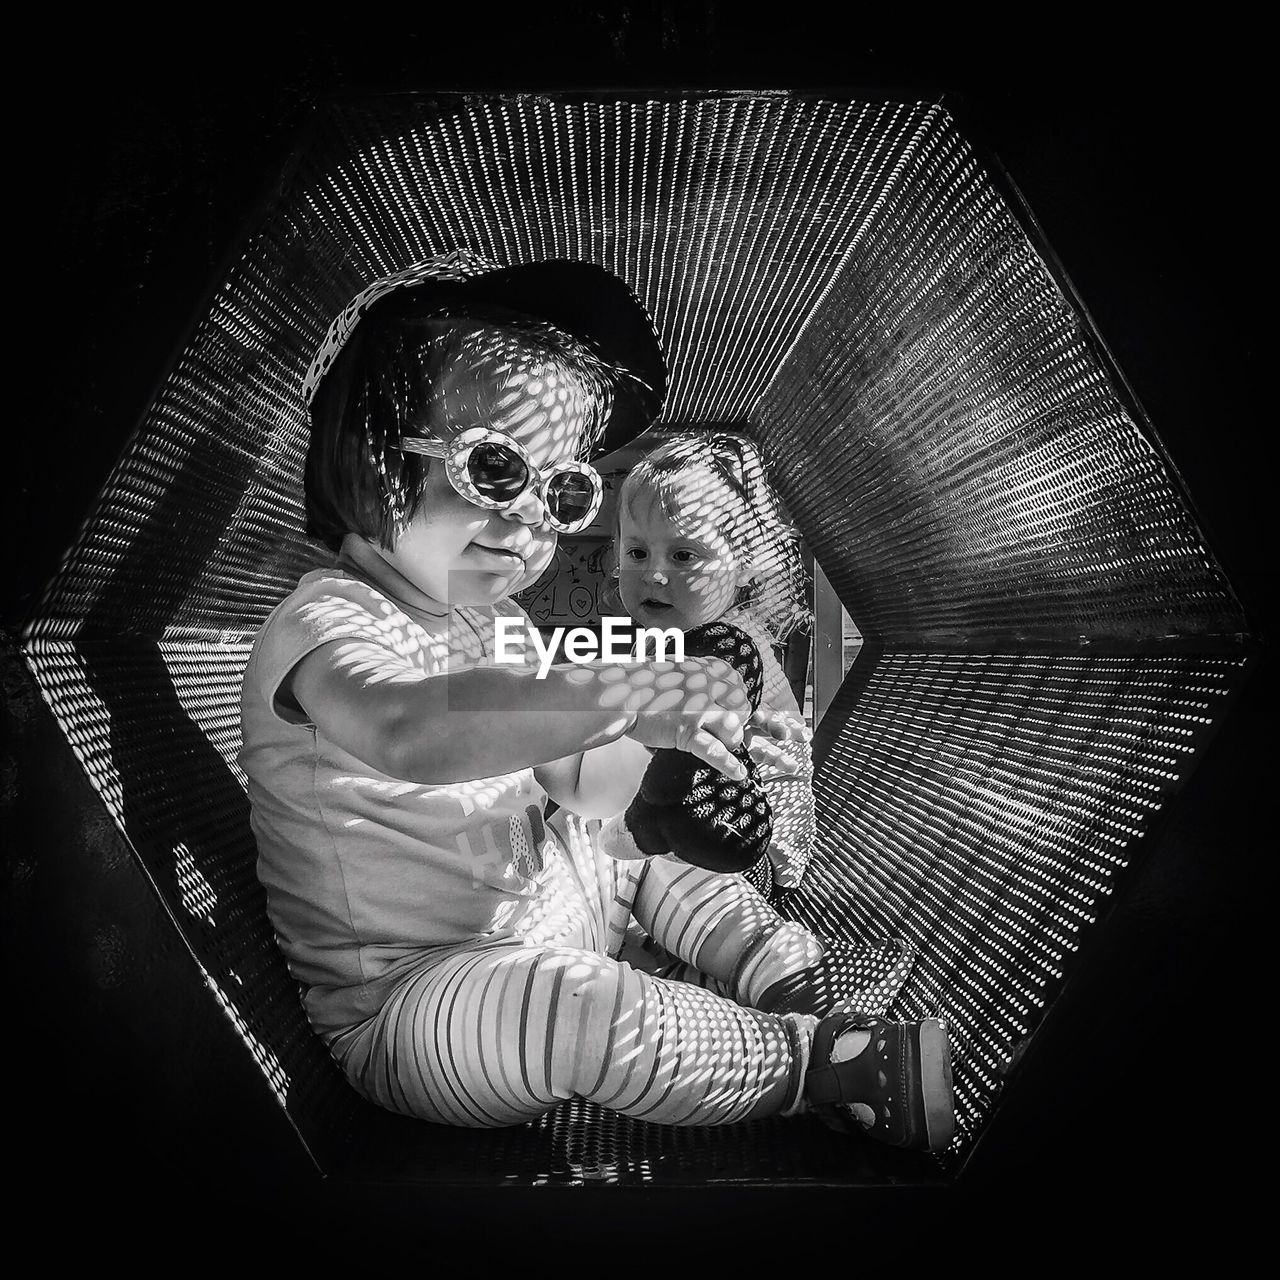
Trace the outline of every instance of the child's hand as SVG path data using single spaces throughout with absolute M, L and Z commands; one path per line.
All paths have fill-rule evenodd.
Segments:
M 655 662 L 642 665 L 610 666 L 595 669 L 577 668 L 600 683 L 602 705 L 615 706 L 633 722 L 623 733 L 650 748 L 684 750 L 737 782 L 746 778 L 746 769 L 733 754 L 743 742 L 744 728 L 753 711 L 743 681 L 733 667 L 720 659 L 692 657 L 683 662 Z
M 734 753 L 743 743 L 745 725 L 752 712 L 745 685 L 733 667 L 720 659 L 693 657 L 682 663 L 650 663 L 654 681 L 635 690 L 625 705 L 636 710 L 636 722 L 627 734 L 651 749 L 672 748 L 685 751 L 734 780 L 743 781 L 747 772 Z

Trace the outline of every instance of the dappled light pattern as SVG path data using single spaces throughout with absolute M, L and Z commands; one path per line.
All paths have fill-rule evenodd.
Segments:
M 954 1043 L 961 1140 L 972 1135 L 1073 962 L 1084 935 L 1108 904 L 1118 873 L 1190 765 L 1204 730 L 1219 712 L 1239 660 L 1179 656 L 1053 656 L 923 654 L 886 656 L 868 670 L 857 698 L 842 690 L 816 742 L 822 760 L 817 779 L 819 846 L 806 886 L 789 907 L 815 926 L 834 912 L 857 924 L 856 937 L 900 936 L 919 947 L 919 963 L 892 1012 L 910 1016 L 939 1012 L 948 1019 Z
M 383 377 L 378 387 L 360 392 L 390 411 L 389 419 L 369 418 L 369 440 L 375 454 L 412 445 L 415 429 L 431 432 L 455 430 L 458 424 L 485 424 L 510 432 L 550 428 L 553 443 L 572 441 L 586 452 L 603 432 L 617 382 L 639 376 L 605 363 L 591 348 L 539 318 L 524 316 L 492 317 L 457 297 L 433 311 L 415 312 L 411 324 L 397 333 L 398 350 L 382 353 L 381 367 L 399 370 L 395 379 Z M 302 398 L 309 407 L 360 320 L 382 299 L 440 279 L 450 283 L 496 270 L 503 265 L 460 248 L 384 276 L 360 292 L 331 322 L 302 380 Z M 460 385 L 464 402 L 471 398 L 466 385 L 478 379 L 492 381 L 496 377 L 501 396 L 483 412 L 470 403 L 453 403 Z M 432 388 L 424 404 L 423 387 Z
M 681 662 L 651 662 L 643 665 L 604 663 L 575 667 L 564 674 L 567 682 L 597 689 L 599 706 L 616 710 L 619 718 L 605 727 L 604 733 L 614 737 L 635 720 L 628 733 L 649 747 L 681 749 L 716 767 L 740 776 L 741 768 L 732 757 L 752 712 L 741 679 L 729 664 L 714 658 L 694 658 Z
M 828 944 L 819 959 L 810 967 L 777 983 L 759 998 L 757 1007 L 772 1012 L 800 1012 L 822 1015 L 839 1008 L 849 1008 L 865 1013 L 884 1014 L 914 968 L 918 953 L 911 944 L 894 939 L 881 943 L 870 943 L 856 947 L 843 943 Z
M 444 317 L 403 326 L 381 337 L 382 357 L 396 370 L 394 377 L 384 372 L 366 373 L 356 390 L 364 437 L 392 535 L 402 532 L 418 508 L 425 485 L 421 454 L 446 457 L 446 472 L 455 490 L 478 505 L 501 509 L 502 503 L 485 501 L 469 484 L 467 473 L 447 450 L 459 436 L 478 427 L 493 430 L 516 442 L 531 455 L 535 467 L 570 459 L 589 450 L 603 429 L 611 402 L 610 376 L 593 362 L 592 355 L 555 330 L 543 338 L 541 326 L 508 326 Z
M 719 876 L 666 857 L 635 864 L 604 859 L 581 823 L 571 818 L 549 866 L 542 894 L 510 935 L 426 959 L 371 1022 L 336 1040 L 334 1050 L 352 1083 L 382 1107 L 448 1124 L 488 1128 L 521 1123 L 574 1096 L 635 1118 L 667 1124 L 722 1124 L 794 1108 L 801 1094 L 802 1047 L 812 1033 L 812 1020 L 763 1014 L 750 1006 L 763 994 L 819 961 L 823 944 L 801 927 L 783 922 L 740 878 Z M 644 942 L 644 956 L 625 950 L 632 919 Z
M 554 1104 L 578 1096 L 640 1119 L 673 1124 L 717 1124 L 741 1119 L 762 1100 L 784 1096 L 795 1064 L 781 1023 L 689 984 L 661 981 L 585 949 L 510 946 L 462 954 L 443 961 L 401 989 L 348 1053 L 355 1056 L 371 1038 L 373 1065 L 342 1059 L 353 1080 L 382 1106 L 443 1123 L 486 1127 L 519 1123 L 534 1118 Z M 401 1065 L 394 1076 L 383 1066 L 393 1060 Z
M 309 1027 L 268 923 L 237 765 L 238 679 L 251 633 L 324 553 L 304 536 L 301 476 L 308 429 L 301 381 L 334 316 L 370 282 L 461 244 L 509 263 L 568 256 L 610 267 L 630 282 L 656 322 L 672 373 L 667 423 L 743 423 L 796 525 L 867 642 L 815 739 L 820 845 L 789 908 L 816 931 L 850 944 L 900 935 L 920 950 L 895 1012 L 946 1014 L 953 1032 L 961 1126 L 945 1164 L 957 1167 L 1150 830 L 1224 713 L 1251 660 L 1248 622 L 1199 529 L 1191 503 L 1048 247 L 1001 174 L 974 149 L 942 104 L 738 92 L 587 97 L 413 96 L 339 105 L 321 120 L 277 187 L 128 445 L 24 637 L 24 651 L 47 702 L 274 1093 L 325 1170 L 443 1185 L 744 1182 L 842 1185 L 936 1175 L 802 1120 L 769 1119 L 722 1127 L 650 1125 L 574 1098 L 520 1128 L 479 1134 L 381 1122 L 334 1067 Z
M 784 776 L 761 771 L 761 782 L 769 802 L 772 821 L 770 845 L 766 860 L 768 867 L 768 883 L 782 890 L 791 890 L 800 886 L 812 855 L 815 837 L 815 811 L 812 782 L 811 749 L 808 743 L 786 744 L 790 752 L 800 754 L 802 758 L 796 767 L 804 770 L 804 777 Z M 762 892 L 769 893 L 769 887 L 762 887 Z
M 323 597 L 305 605 L 300 611 L 304 624 L 314 627 L 329 641 L 337 641 L 345 636 L 360 637 L 340 646 L 338 661 L 344 668 L 374 684 L 404 682 L 447 667 L 451 651 L 451 639 L 458 642 L 458 652 L 476 659 L 482 656 L 481 639 L 473 630 L 461 630 L 456 627 L 445 633 L 429 636 L 425 646 L 399 607 L 386 598 L 373 603 L 373 612 L 358 603 L 335 595 Z
M 767 686 L 767 705 L 798 715 L 798 707 L 770 647 L 809 618 L 796 534 L 787 525 L 753 444 L 740 436 L 711 432 L 672 436 L 633 466 L 619 492 L 615 549 L 620 598 L 632 618 L 647 627 L 684 627 L 687 653 L 703 651 L 688 641 L 711 627 L 728 625 L 742 643 L 717 656 L 730 658 L 737 651 L 750 668 L 749 695 L 758 706 Z M 762 894 L 799 886 L 811 855 L 814 819 L 811 758 L 807 744 L 797 741 L 783 755 L 792 767 L 789 776 L 779 766 L 752 773 L 752 787 L 761 788 L 773 812 L 766 830 L 762 810 L 751 824 L 756 834 L 731 848 L 709 847 L 700 856 L 696 827 L 664 834 L 660 823 L 637 812 L 632 827 L 638 846 L 652 853 L 664 842 L 699 864 L 722 870 L 746 871 Z M 732 814 L 746 796 L 703 772 L 695 779 L 687 765 L 678 771 L 685 780 L 684 792 L 704 820 L 722 809 Z M 641 788 L 641 800 L 674 805 L 676 786 Z M 746 810 L 739 818 L 728 817 L 725 831 L 745 830 Z
M 372 304 L 396 290 L 447 274 L 451 276 L 465 277 L 478 274 L 489 268 L 485 261 L 466 254 L 453 254 L 439 256 L 386 275 L 358 293 L 332 320 L 303 377 L 301 391 L 304 401 L 309 405 L 322 378 L 328 371 L 362 317 Z
M 735 754 L 746 775 L 740 782 L 729 778 L 682 751 L 657 750 L 624 817 L 628 830 L 638 847 L 648 854 L 673 853 L 692 864 L 723 872 L 744 872 L 765 856 L 773 832 L 769 804 L 750 753 L 743 744 Z M 686 656 L 714 656 L 729 663 L 742 679 L 753 712 L 759 708 L 762 685 L 762 660 L 749 636 L 738 629 L 718 621 L 685 631 Z
M 632 616 L 659 617 L 668 612 L 687 627 L 721 618 L 730 605 L 743 608 L 779 644 L 797 627 L 808 626 L 807 585 L 799 550 L 799 536 L 787 519 L 754 443 L 744 436 L 718 431 L 671 436 L 637 462 L 626 478 L 618 502 L 619 540 L 616 557 L 623 573 L 622 597 Z
M 179 842 L 174 851 L 176 871 L 180 899 L 184 907 L 190 914 L 209 926 L 214 926 L 213 913 L 217 906 L 217 897 L 211 886 L 196 864 L 192 855 L 184 843 Z
M 479 424 L 513 436 L 544 457 L 588 451 L 602 429 L 609 402 L 609 382 L 602 372 L 589 365 L 589 353 L 583 352 L 584 367 L 573 367 L 557 349 L 536 346 L 537 328 L 504 329 L 496 326 L 441 320 L 440 329 L 454 338 L 430 370 L 431 391 L 421 423 L 427 432 L 440 435 Z
M 450 678 L 491 662 L 495 608 L 466 606 L 435 617 L 344 569 L 310 574 L 259 637 L 245 676 L 241 762 L 249 778 L 259 867 L 280 941 L 294 975 L 307 989 L 304 999 L 312 1024 L 333 1035 L 370 1016 L 427 951 L 510 930 L 538 896 L 547 854 L 542 812 L 545 795 L 529 767 L 452 782 L 445 777 L 405 777 L 370 763 L 279 700 L 282 679 L 314 652 L 336 679 L 349 680 L 363 699 L 391 686 L 417 690 L 436 707 L 438 725 L 451 725 Z

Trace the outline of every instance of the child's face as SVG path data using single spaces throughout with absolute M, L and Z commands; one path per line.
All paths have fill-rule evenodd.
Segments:
M 443 461 L 431 460 L 422 504 L 392 551 L 379 553 L 424 594 L 453 606 L 493 603 L 532 583 L 547 567 L 556 548 L 557 535 L 547 522 L 543 504 L 532 484 L 509 509 L 494 512 L 471 504 L 450 486 Z M 519 440 L 539 469 L 574 457 L 591 408 L 581 387 L 565 370 L 525 347 L 512 349 L 449 369 L 439 381 L 428 427 L 444 441 L 471 426 L 485 426 Z
M 751 578 L 750 566 L 740 564 L 723 532 L 725 507 L 722 483 L 702 469 L 691 469 L 678 478 L 675 489 L 674 516 L 668 516 L 658 492 L 648 485 L 633 495 L 625 495 L 619 509 L 619 591 L 630 618 L 644 626 L 679 627 L 686 630 L 719 619 L 732 606 L 737 590 Z

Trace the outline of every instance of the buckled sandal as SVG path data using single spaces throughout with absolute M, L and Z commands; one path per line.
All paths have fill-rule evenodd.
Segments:
M 860 1132 L 894 1147 L 937 1152 L 947 1148 L 955 1133 L 955 1117 L 948 1035 L 942 1021 L 934 1017 L 904 1024 L 858 1013 L 842 1012 L 824 1018 L 816 1029 L 803 1091 L 806 1105 L 825 1125 L 842 1132 Z M 852 1031 L 865 1031 L 870 1034 L 864 1049 L 854 1057 L 836 1061 L 831 1058 L 840 1037 Z

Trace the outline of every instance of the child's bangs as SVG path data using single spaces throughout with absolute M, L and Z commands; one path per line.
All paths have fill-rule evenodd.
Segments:
M 424 318 L 421 325 L 431 340 L 428 373 L 433 385 L 468 376 L 489 380 L 500 388 L 495 404 L 499 410 L 519 410 L 522 399 L 528 403 L 516 420 L 546 425 L 551 431 L 578 432 L 575 454 L 587 457 L 604 431 L 611 406 L 616 372 L 595 358 L 584 345 L 549 324 L 533 321 L 492 321 L 480 316 L 440 316 Z M 580 414 L 573 414 L 569 403 L 575 398 L 581 406 Z

